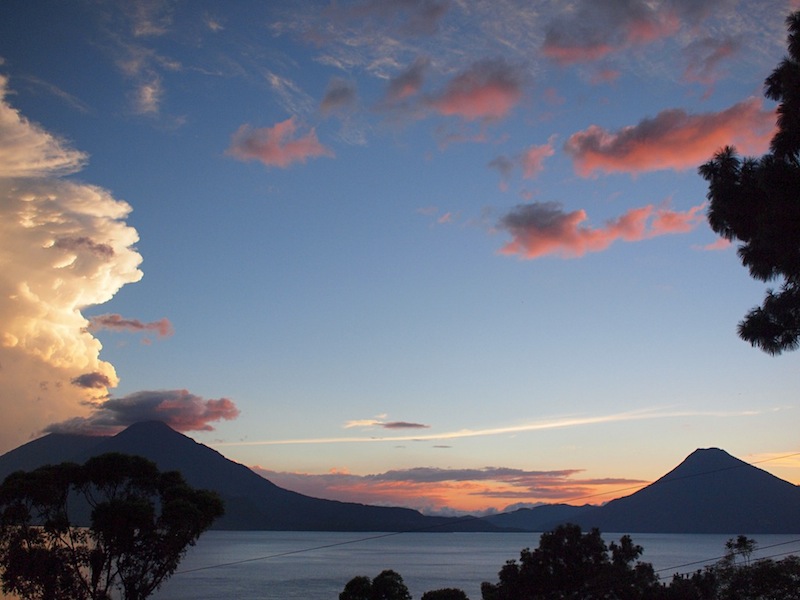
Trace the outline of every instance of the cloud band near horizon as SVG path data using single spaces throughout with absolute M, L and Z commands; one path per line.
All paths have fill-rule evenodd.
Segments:
M 733 418 L 760 415 L 763 411 L 757 410 L 727 411 L 707 411 L 643 409 L 596 416 L 572 416 L 556 417 L 549 420 L 510 426 L 479 429 L 464 429 L 456 431 L 418 435 L 392 436 L 381 437 L 377 436 L 361 437 L 357 436 L 276 440 L 240 441 L 232 442 L 219 442 L 212 444 L 216 447 L 309 444 L 402 442 L 409 441 L 437 441 L 464 438 L 500 435 L 610 423 L 686 417 L 710 417 L 719 418 L 728 417 Z

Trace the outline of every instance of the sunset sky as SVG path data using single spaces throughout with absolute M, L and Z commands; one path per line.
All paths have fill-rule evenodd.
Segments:
M 629 493 L 667 472 L 698 447 L 717 447 L 795 483 L 800 483 L 800 353 L 770 357 L 737 338 L 736 323 L 766 292 L 706 224 L 705 185 L 696 168 L 727 143 L 755 156 L 766 151 L 775 126 L 775 104 L 762 98 L 762 82 L 785 54 L 785 16 L 800 3 L 784 1 L 608 0 L 375 0 L 329 1 L 4 0 L 0 13 L 0 453 L 50 432 L 115 433 L 135 421 L 157 418 L 287 488 L 320 497 L 408 506 L 430 512 L 499 510 L 543 502 L 595 503 Z

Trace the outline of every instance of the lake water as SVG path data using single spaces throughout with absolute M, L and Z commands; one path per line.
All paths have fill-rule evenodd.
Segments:
M 538 546 L 539 534 L 525 533 L 434 533 L 379 534 L 298 532 L 235 532 L 211 531 L 204 534 L 182 562 L 178 572 L 152 597 L 158 600 L 336 600 L 347 582 L 357 574 L 373 577 L 385 569 L 393 569 L 402 576 L 414 599 L 418 600 L 425 591 L 455 586 L 465 591 L 471 600 L 480 600 L 480 585 L 482 581 L 496 582 L 498 572 L 507 559 L 518 558 L 521 548 Z M 731 535 L 669 534 L 633 534 L 633 541 L 645 548 L 642 560 L 652 563 L 663 580 L 669 581 L 675 572 L 692 572 L 716 561 L 724 552 L 724 544 Z M 752 558 L 772 556 L 779 559 L 786 553 L 800 554 L 800 535 L 752 535 L 760 549 Z M 620 535 L 604 534 L 606 541 L 618 540 Z

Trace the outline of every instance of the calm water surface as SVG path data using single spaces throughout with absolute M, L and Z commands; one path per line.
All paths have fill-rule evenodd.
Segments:
M 471 600 L 480 600 L 480 585 L 482 581 L 496 582 L 498 572 L 507 559 L 518 558 L 521 548 L 538 546 L 539 534 L 447 533 L 372 534 L 313 532 L 234 532 L 213 531 L 205 533 L 182 562 L 178 571 L 153 598 L 157 600 L 336 600 L 348 580 L 357 575 L 375 576 L 385 568 L 399 572 L 415 600 L 428 590 L 452 587 L 463 589 Z M 718 559 L 724 552 L 724 543 L 731 535 L 633 534 L 633 541 L 645 548 L 642 560 L 652 563 L 663 579 L 669 580 L 674 572 L 691 572 Z M 754 558 L 791 552 L 800 555 L 800 535 L 751 535 L 762 549 Z M 618 540 L 620 535 L 604 534 L 606 541 Z

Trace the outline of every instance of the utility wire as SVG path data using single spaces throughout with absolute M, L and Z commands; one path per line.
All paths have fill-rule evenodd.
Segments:
M 203 566 L 184 570 L 176 571 L 173 576 L 261 561 L 359 543 L 411 533 L 419 533 L 443 527 L 510 514 L 516 511 L 508 511 L 480 517 L 467 517 L 444 523 L 408 530 L 384 533 L 333 543 L 287 551 L 240 560 Z M 785 455 L 718 469 L 691 474 L 653 482 L 649 485 L 661 485 L 677 481 L 754 465 L 799 456 L 800 452 Z M 571 502 L 627 491 L 633 489 L 643 489 L 637 485 L 618 489 L 611 492 L 589 494 L 568 499 Z M 683 568 L 689 566 L 719 561 L 722 556 L 657 570 L 657 572 Z M 785 544 L 800 542 L 799 539 L 791 541 L 764 547 L 763 549 Z

